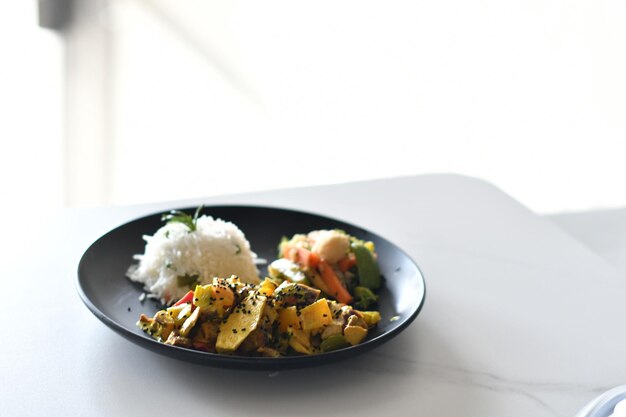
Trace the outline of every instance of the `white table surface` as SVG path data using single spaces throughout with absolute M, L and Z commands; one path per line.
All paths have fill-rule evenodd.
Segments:
M 614 209 L 596 210 L 585 212 L 575 212 L 546 216 L 555 224 L 599 255 L 615 268 L 626 278 L 626 208 Z
M 22 241 L 3 263 L 3 285 L 7 296 L 0 318 L 7 325 L 0 353 L 2 415 L 130 416 L 181 413 L 185 415 L 313 415 L 534 416 L 570 416 L 603 390 L 624 383 L 626 342 L 621 324 L 626 313 L 624 278 L 610 264 L 548 220 L 537 216 L 493 186 L 471 178 L 448 175 L 435 175 L 271 192 L 140 206 L 66 211 L 49 216 L 28 244 Z M 153 354 L 123 339 L 97 320 L 81 302 L 75 290 L 76 268 L 81 254 L 92 241 L 111 228 L 142 214 L 200 203 L 253 203 L 309 210 L 359 224 L 390 239 L 408 252 L 421 267 L 427 283 L 426 304 L 417 319 L 400 336 L 370 353 L 331 365 L 277 373 L 222 370 L 198 366 Z

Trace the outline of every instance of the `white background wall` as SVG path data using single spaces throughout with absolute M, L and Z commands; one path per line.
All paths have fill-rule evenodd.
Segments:
M 554 212 L 626 205 L 626 117 L 626 3 L 620 0 L 518 1 L 513 0 L 388 2 L 370 1 L 294 1 L 87 0 L 68 42 L 67 90 L 69 107 L 65 152 L 41 147 L 52 162 L 51 173 L 63 168 L 64 205 L 123 204 L 274 188 L 436 172 L 454 172 L 488 179 L 537 212 Z M 12 84 L 9 89 L 19 100 L 48 103 L 43 113 L 58 142 L 56 90 L 41 93 Z M 4 166 L 9 174 L 17 170 L 36 196 L 40 171 L 23 169 L 30 156 L 21 155 Z M 16 120 L 0 128 L 3 137 L 42 138 L 43 124 L 30 123 L 25 131 Z M 24 71 L 24 48 L 18 48 L 13 64 L 31 87 L 43 68 Z M 47 45 L 32 44 L 33 55 L 45 57 Z M 1 99 L 13 111 L 15 100 Z
M 433 172 L 457 172 L 489 179 L 537 211 L 554 211 L 626 204 L 626 163 L 626 4 L 622 1 L 449 1 L 391 2 L 369 1 L 239 1 L 221 2 L 156 0 L 115 2 L 111 13 L 115 36 L 115 148 L 113 202 L 124 202 L 361 179 Z M 147 181 L 126 181 L 141 176 Z

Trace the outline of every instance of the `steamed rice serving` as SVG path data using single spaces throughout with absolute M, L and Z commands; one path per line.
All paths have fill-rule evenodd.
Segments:
M 195 230 L 180 222 L 169 222 L 162 227 L 152 236 L 143 236 L 146 241 L 145 253 L 133 256 L 139 263 L 130 267 L 127 276 L 133 281 L 143 283 L 145 289 L 151 297 L 159 299 L 163 304 L 170 304 L 180 298 L 197 285 L 206 285 L 212 282 L 213 277 L 219 277 L 236 275 L 244 282 L 255 284 L 260 282 L 258 271 L 255 265 L 256 254 L 251 251 L 249 243 L 240 229 L 232 223 L 204 215 L 195 219 Z

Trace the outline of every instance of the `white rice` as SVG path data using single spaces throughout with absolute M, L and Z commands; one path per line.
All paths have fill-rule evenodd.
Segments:
M 249 243 L 240 229 L 233 223 L 203 215 L 197 219 L 196 230 L 192 231 L 182 223 L 171 222 L 163 226 L 152 236 L 143 236 L 146 242 L 145 253 L 133 257 L 140 262 L 130 267 L 126 275 L 133 281 L 143 283 L 145 289 L 150 295 L 165 304 L 170 304 L 185 295 L 190 290 L 189 286 L 178 287 L 177 277 L 187 275 L 198 275 L 200 284 L 210 284 L 214 276 L 225 277 L 237 275 L 242 281 L 255 284 L 260 282 L 259 273 L 255 265 L 256 254 L 251 251 Z

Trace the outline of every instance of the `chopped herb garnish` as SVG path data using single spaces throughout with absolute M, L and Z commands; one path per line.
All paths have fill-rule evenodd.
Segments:
M 162 216 L 161 220 L 167 223 L 174 223 L 176 222 L 181 223 L 188 227 L 190 232 L 195 231 L 198 217 L 203 207 L 201 204 L 196 210 L 193 216 L 181 211 L 177 210 L 173 210 L 169 213 Z M 170 236 L 166 231 L 166 237 Z

